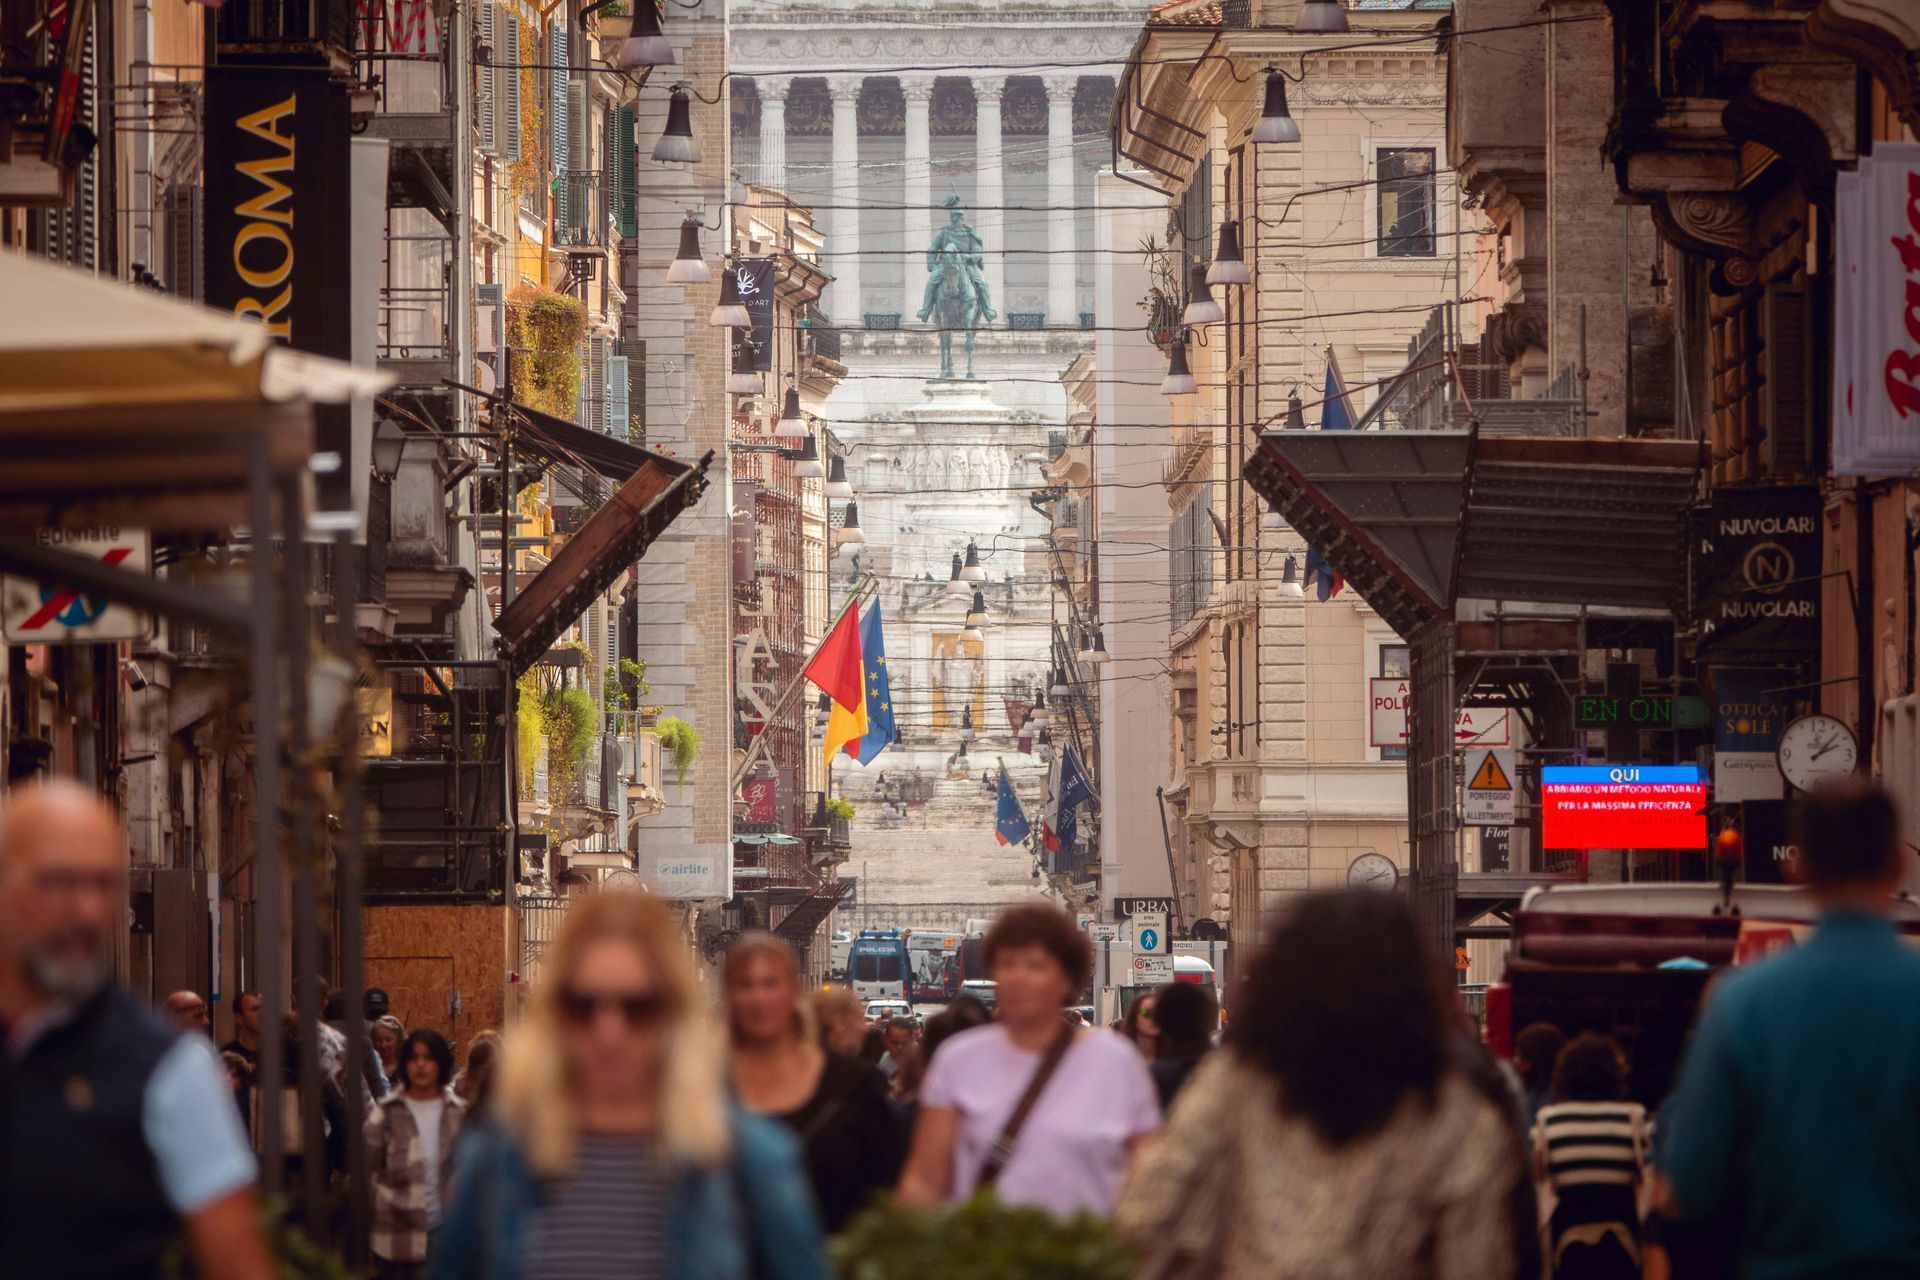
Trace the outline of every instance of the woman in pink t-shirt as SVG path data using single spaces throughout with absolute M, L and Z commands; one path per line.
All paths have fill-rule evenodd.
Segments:
M 956 1035 L 941 1045 L 921 1087 L 919 1118 L 898 1195 L 905 1203 L 930 1205 L 968 1198 L 990 1176 L 1001 1200 L 1067 1215 L 1081 1211 L 1112 1212 L 1132 1149 L 1161 1123 L 1156 1093 L 1145 1063 L 1130 1043 L 1112 1032 L 1068 1026 L 1063 1010 L 1084 985 L 1091 970 L 1091 950 L 1083 935 L 1063 912 L 1039 904 L 1009 908 L 999 916 L 983 942 L 988 969 L 997 986 L 997 1021 Z M 1011 1144 L 1000 1142 L 1016 1109 L 1053 1049 L 1062 1055 Z M 999 1142 L 998 1160 L 988 1159 Z

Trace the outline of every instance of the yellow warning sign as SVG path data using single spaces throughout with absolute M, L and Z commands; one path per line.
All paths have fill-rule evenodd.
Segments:
M 1513 785 L 1494 752 L 1489 751 L 1484 755 L 1481 765 L 1467 785 L 1470 790 L 1511 791 Z

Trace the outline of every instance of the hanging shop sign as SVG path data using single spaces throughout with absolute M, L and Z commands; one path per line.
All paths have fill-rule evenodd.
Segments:
M 294 349 L 346 360 L 352 357 L 351 311 L 352 273 L 342 268 L 342 247 L 349 243 L 349 107 L 345 83 L 333 81 L 324 67 L 216 65 L 205 70 L 205 297 L 207 304 L 259 325 Z M 352 508 L 352 429 L 348 405 L 322 405 L 315 408 L 315 451 L 335 454 L 343 464 L 316 478 L 318 507 L 326 511 Z
M 1410 677 L 1377 677 L 1369 680 L 1369 710 L 1370 744 L 1375 747 L 1394 747 L 1407 745 L 1409 711 L 1412 697 Z M 1503 708 L 1468 707 L 1457 710 L 1453 737 L 1457 747 L 1485 747 L 1510 745 L 1509 711 Z
M 775 334 L 775 262 L 770 259 L 743 259 L 731 264 L 740 300 L 751 322 L 748 328 L 732 330 L 735 345 L 733 367 L 736 372 L 766 373 L 772 369 Z
M 1882 476 L 1907 474 L 1920 466 L 1920 328 L 1910 304 L 1920 288 L 1920 144 L 1877 144 L 1871 157 L 1862 157 L 1855 171 L 1837 174 L 1834 238 L 1835 247 L 1831 467 L 1835 476 Z
M 1722 653 L 1804 654 L 1819 648 L 1820 580 L 1820 497 L 1814 485 L 1747 489 L 1719 489 L 1697 518 L 1696 573 L 1701 599 L 1697 615 L 1702 631 L 1701 649 Z
M 748 821 L 759 824 L 770 824 L 777 821 L 778 779 L 771 776 L 749 777 L 742 785 L 742 797 L 746 804 Z
M 1699 767 L 1691 765 L 1668 766 L 1627 764 L 1584 766 L 1546 766 L 1541 769 L 1542 843 L 1546 849 L 1616 849 L 1697 850 L 1706 847 L 1706 782 Z
M 1779 735 L 1785 723 L 1785 708 L 1770 691 L 1789 682 L 1777 668 L 1718 667 L 1713 669 L 1714 747 L 1714 798 L 1718 803 L 1777 801 L 1784 799 L 1784 783 L 1776 758 Z
M 0 634 L 14 644 L 79 642 L 98 643 L 144 639 L 151 631 L 151 616 L 71 586 L 11 576 L 0 579 Z M 129 573 L 151 573 L 151 541 L 148 529 L 105 526 L 88 528 L 40 528 L 33 536 L 40 545 L 82 554 Z

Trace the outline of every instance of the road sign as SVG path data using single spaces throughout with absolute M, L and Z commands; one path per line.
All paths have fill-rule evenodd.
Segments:
M 109 642 L 144 639 L 149 633 L 151 621 L 147 614 L 57 583 L 45 584 L 11 575 L 0 581 L 0 630 L 13 643 Z M 38 544 L 89 556 L 129 573 L 148 574 L 151 570 L 150 534 L 146 529 L 110 526 L 81 529 L 43 528 L 35 533 Z
M 1174 980 L 1174 962 L 1171 955 L 1151 955 L 1136 953 L 1132 959 L 1132 977 L 1134 986 L 1153 986 L 1169 983 Z
M 1376 747 L 1405 746 L 1407 742 L 1408 710 L 1411 699 L 1411 680 L 1405 677 L 1378 677 L 1369 680 L 1369 707 L 1370 745 Z M 1453 736 L 1457 747 L 1505 746 L 1510 743 L 1509 713 L 1505 708 L 1460 708 L 1456 714 Z
M 1091 943 L 1098 946 L 1113 942 L 1118 939 L 1120 930 L 1118 923 L 1107 923 L 1095 922 L 1088 926 Z
M 1134 928 L 1134 948 L 1137 953 L 1171 955 L 1171 941 L 1167 931 L 1167 912 L 1156 911 L 1135 911 L 1132 917 Z
M 1467 825 L 1488 826 L 1511 826 L 1515 820 L 1516 798 L 1516 754 L 1511 748 L 1472 748 L 1467 753 L 1468 773 L 1462 808 L 1462 819 Z

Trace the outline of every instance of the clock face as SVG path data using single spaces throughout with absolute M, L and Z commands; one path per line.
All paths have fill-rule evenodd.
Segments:
M 1830 716 L 1816 714 L 1797 718 L 1782 731 L 1777 748 L 1778 765 L 1784 778 L 1796 788 L 1805 791 L 1823 782 L 1851 776 L 1857 768 L 1858 741 L 1845 723 Z
M 1348 876 L 1349 886 L 1354 887 L 1381 890 L 1392 890 L 1397 884 L 1398 870 L 1392 860 L 1377 852 L 1368 852 L 1355 859 L 1350 865 Z

